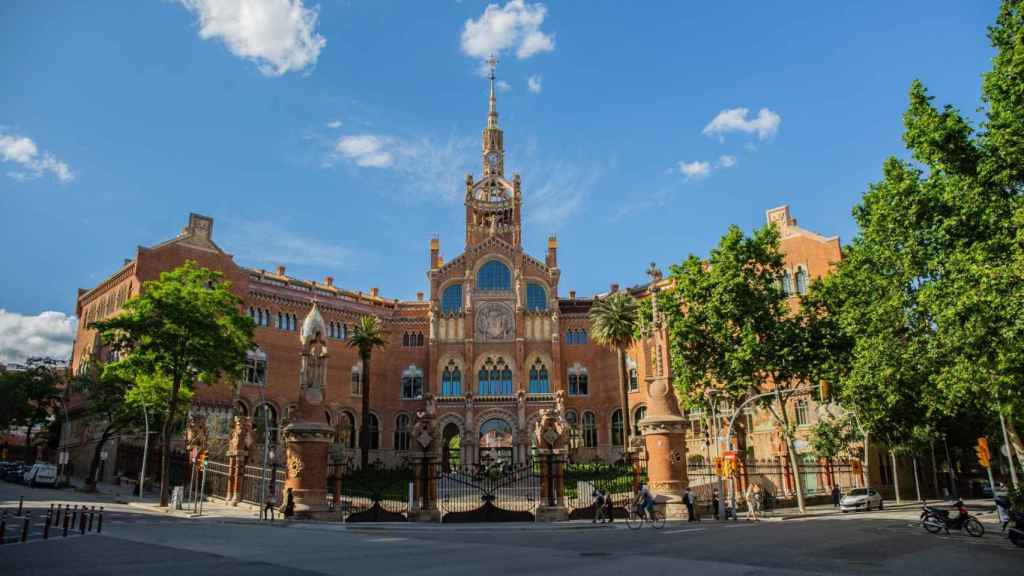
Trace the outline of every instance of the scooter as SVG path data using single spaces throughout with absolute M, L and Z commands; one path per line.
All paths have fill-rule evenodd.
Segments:
M 951 528 L 965 531 L 973 537 L 981 537 L 984 533 L 984 527 L 976 518 L 968 513 L 960 499 L 955 504 L 958 515 L 954 518 L 950 518 L 950 510 L 928 506 L 922 507 L 922 525 L 928 533 L 936 534 L 943 530 L 948 534 Z
M 1014 511 L 1010 507 L 1009 500 L 1004 496 L 1000 496 L 996 498 L 996 504 L 1002 524 L 1002 532 L 1006 533 L 1011 543 L 1019 547 L 1024 547 L 1024 513 Z

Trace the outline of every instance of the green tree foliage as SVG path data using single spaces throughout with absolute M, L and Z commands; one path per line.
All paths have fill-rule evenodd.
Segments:
M 672 287 L 660 293 L 659 309 L 667 312 L 671 360 L 676 385 L 688 405 L 706 408 L 713 398 L 735 405 L 750 397 L 769 390 L 775 392 L 761 404 L 772 414 L 786 441 L 792 467 L 799 469 L 791 412 L 795 398 L 807 394 L 819 371 L 813 363 L 822 354 L 801 325 L 806 319 L 790 309 L 779 282 L 783 269 L 783 259 L 778 247 L 779 235 L 775 225 L 768 225 L 747 236 L 736 226 L 730 227 L 706 261 L 692 255 L 681 264 L 671 266 Z M 804 509 L 803 489 L 800 474 L 795 474 L 797 504 Z
M 28 461 L 34 461 L 33 436 L 36 431 L 50 422 L 60 401 L 60 387 L 63 370 L 50 358 L 29 358 L 25 370 L 0 371 L 0 430 L 6 430 L 12 427 L 24 427 L 26 431 L 26 451 L 25 456 Z
M 360 457 L 361 469 L 366 470 L 369 463 L 368 459 L 370 446 L 370 398 L 371 390 L 370 383 L 371 361 L 373 349 L 384 347 L 387 343 L 386 335 L 379 319 L 375 316 L 362 316 L 356 325 L 348 341 L 349 346 L 358 350 L 362 365 L 361 378 L 361 398 L 362 402 L 361 419 L 361 427 L 359 435 Z
M 93 367 L 74 379 L 74 388 L 82 393 L 85 403 L 84 418 L 100 426 L 100 437 L 95 446 L 86 482 L 91 485 L 98 481 L 97 474 L 101 459 L 101 454 L 109 439 L 114 435 L 132 428 L 141 418 L 141 414 L 131 408 L 125 397 L 131 387 L 131 383 L 116 376 L 103 378 L 98 371 Z
M 921 82 L 913 82 L 904 119 L 904 141 L 912 159 L 890 158 L 884 162 L 882 180 L 872 185 L 853 211 L 860 230 L 839 267 L 835 293 L 842 329 L 854 341 L 851 366 L 841 386 L 843 402 L 854 406 L 864 425 L 894 442 L 911 437 L 922 413 L 933 419 L 970 407 L 1005 414 L 1012 426 L 1013 416 L 1024 413 L 1024 209 L 1024 8 L 1019 1 L 1004 1 L 989 37 L 996 50 L 992 70 L 985 74 L 982 87 L 984 119 L 977 129 L 952 106 L 937 107 Z
M 170 382 L 170 392 L 160 410 L 164 416 L 161 432 L 161 506 L 167 506 L 169 493 L 169 463 L 168 450 L 174 425 L 182 415 L 181 390 L 191 390 L 197 382 L 213 384 L 223 377 L 235 381 L 244 366 L 247 352 L 252 345 L 253 321 L 241 313 L 241 300 L 230 291 L 230 283 L 218 272 L 199 267 L 195 262 L 189 261 L 174 270 L 162 273 L 159 280 L 145 282 L 139 295 L 126 302 L 121 313 L 110 319 L 93 324 L 101 332 L 103 343 L 118 352 L 119 359 L 104 366 L 103 377 L 135 382 L 163 374 Z
M 632 436 L 628 404 L 628 372 L 625 364 L 626 358 L 626 350 L 633 341 L 638 322 L 638 305 L 634 298 L 624 292 L 616 292 L 595 302 L 589 313 L 592 337 L 595 342 L 615 350 L 617 354 L 620 385 L 620 399 L 623 416 L 624 438 L 628 439 Z

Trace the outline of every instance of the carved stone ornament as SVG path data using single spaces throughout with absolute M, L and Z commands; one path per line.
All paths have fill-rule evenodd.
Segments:
M 500 302 L 484 302 L 479 305 L 476 315 L 476 332 L 480 340 L 489 341 L 505 341 L 512 340 L 514 336 L 514 312 L 508 304 Z
M 300 478 L 303 470 L 304 466 L 300 458 L 295 454 L 289 454 L 288 459 L 288 466 L 289 476 L 293 478 Z
M 557 449 L 563 446 L 566 434 L 566 426 L 565 422 L 561 416 L 556 410 L 546 409 L 540 411 L 540 416 L 535 429 L 535 441 L 538 446 L 546 446 L 551 449 Z
M 206 418 L 199 414 L 191 414 L 188 419 L 187 436 L 187 444 L 189 448 L 205 448 L 208 440 L 208 432 Z

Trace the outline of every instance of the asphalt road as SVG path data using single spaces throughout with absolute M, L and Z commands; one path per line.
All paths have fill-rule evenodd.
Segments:
M 491 576 L 506 574 L 824 574 L 916 574 L 959 573 L 992 575 L 1024 573 L 1024 549 L 1014 548 L 990 523 L 985 538 L 977 539 L 955 533 L 949 537 L 929 535 L 915 523 L 915 511 L 873 513 L 759 523 L 712 524 L 669 523 L 663 530 L 629 530 L 622 524 L 595 529 L 500 525 L 366 526 L 355 528 L 294 525 L 259 525 L 203 520 L 181 520 L 119 510 L 108 518 L 102 534 L 0 546 L 0 573 L 60 575 L 107 574 L 168 574 L 173 576 L 235 573 L 254 574 L 401 574 L 417 575 L 484 574 Z

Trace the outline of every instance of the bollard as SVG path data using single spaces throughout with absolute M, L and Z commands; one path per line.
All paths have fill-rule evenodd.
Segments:
M 43 527 L 43 540 L 47 540 L 49 536 L 50 524 L 50 519 L 48 516 L 45 523 Z
M 2 511 L 0 514 L 0 545 L 3 545 L 5 543 L 6 527 L 6 522 L 7 520 L 6 515 L 6 511 Z
M 72 512 L 71 525 L 73 528 L 77 526 L 78 512 L 78 505 L 76 504 L 73 509 Z
M 63 518 L 63 530 L 62 537 L 67 537 L 68 533 L 69 523 L 69 518 L 66 514 Z
M 24 498 L 20 496 L 19 500 L 19 504 L 17 516 L 22 516 L 23 510 L 23 504 Z
M 22 531 L 21 538 L 21 542 L 26 542 L 27 540 L 30 523 L 30 515 L 26 514 L 24 518 Z
M 97 533 L 101 533 L 102 531 L 103 517 L 103 512 L 104 510 L 102 506 L 100 508 L 97 529 Z
M 60 512 L 60 504 L 57 504 L 55 508 L 51 510 L 51 515 L 49 519 L 52 525 L 56 526 L 59 518 Z
M 49 511 L 47 517 L 47 522 L 51 522 L 54 512 L 54 503 L 51 503 Z
M 85 508 L 83 505 L 83 510 L 79 517 L 79 530 L 80 534 L 84 535 L 86 526 Z
M 86 531 L 92 532 L 93 526 L 93 518 L 95 514 L 95 506 L 93 506 L 89 514 L 88 523 L 88 530 Z
M 58 527 L 61 523 L 62 523 L 64 518 L 66 517 L 67 511 L 69 505 L 65 504 L 61 512 L 61 515 L 57 522 Z

